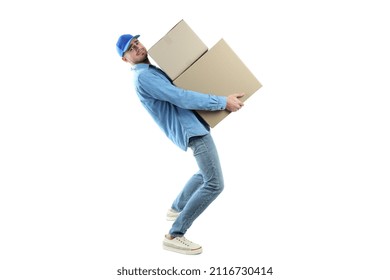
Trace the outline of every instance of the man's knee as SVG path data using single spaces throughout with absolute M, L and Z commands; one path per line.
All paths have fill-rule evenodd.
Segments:
M 224 189 L 224 182 L 219 180 L 217 180 L 209 182 L 208 186 L 211 191 L 216 194 L 220 194 Z

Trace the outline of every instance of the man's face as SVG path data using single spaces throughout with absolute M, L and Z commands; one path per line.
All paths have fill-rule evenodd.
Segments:
M 132 64 L 136 64 L 144 62 L 147 58 L 147 51 L 145 47 L 137 40 L 139 39 L 133 39 L 131 43 L 128 50 L 124 53 L 123 60 Z

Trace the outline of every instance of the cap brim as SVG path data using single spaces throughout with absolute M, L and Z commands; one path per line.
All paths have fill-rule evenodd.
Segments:
M 125 46 L 124 50 L 125 50 L 122 54 L 122 58 L 124 54 L 129 48 L 131 43 L 134 39 L 136 39 L 140 37 L 140 36 L 141 35 L 137 35 L 133 36 L 133 37 Z

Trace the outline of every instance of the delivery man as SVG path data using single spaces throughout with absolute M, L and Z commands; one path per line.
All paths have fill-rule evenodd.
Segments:
M 167 213 L 167 219 L 174 221 L 170 230 L 165 236 L 163 242 L 164 249 L 183 254 L 199 254 L 203 251 L 201 246 L 188 240 L 184 236 L 195 220 L 214 200 L 222 191 L 224 187 L 223 175 L 216 147 L 210 132 L 210 128 L 194 110 L 207 110 L 211 111 L 224 110 L 236 112 L 244 105 L 240 98 L 245 94 L 237 93 L 227 96 L 219 96 L 191 91 L 176 87 L 164 72 L 150 63 L 147 50 L 138 39 L 139 35 L 124 34 L 117 40 L 116 49 L 123 62 L 130 63 L 134 79 L 135 90 L 142 104 L 157 124 L 171 141 L 184 151 L 189 147 L 191 148 L 199 169 L 189 180 L 173 202 Z M 153 170 L 150 175 L 153 176 Z

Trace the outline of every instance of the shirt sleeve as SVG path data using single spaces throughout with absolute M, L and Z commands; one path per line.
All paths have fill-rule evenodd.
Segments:
M 141 75 L 138 76 L 138 92 L 141 92 L 144 98 L 151 98 L 171 103 L 181 108 L 193 110 L 207 110 L 211 111 L 222 110 L 226 109 L 227 97 L 197 92 L 180 88 L 174 85 L 165 77 L 153 71 L 143 71 Z

